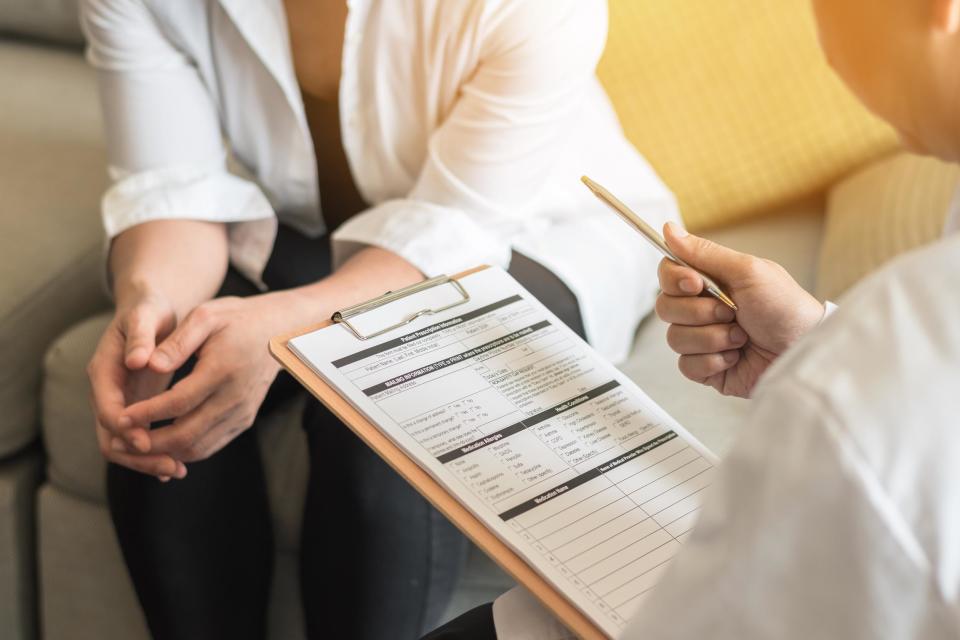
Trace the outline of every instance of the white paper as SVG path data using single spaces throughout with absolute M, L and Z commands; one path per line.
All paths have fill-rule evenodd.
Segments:
M 618 636 L 634 610 L 665 569 L 694 523 L 704 491 L 713 478 L 715 457 L 642 392 L 633 382 L 604 360 L 501 269 L 489 268 L 461 280 L 472 300 L 441 314 L 422 318 L 373 340 L 360 342 L 344 327 L 335 325 L 294 339 L 289 346 L 312 368 L 612 638 Z M 428 290 L 377 311 L 377 315 L 387 326 L 417 307 L 434 307 L 450 300 L 449 285 Z M 400 314 L 392 319 L 388 311 L 396 304 Z

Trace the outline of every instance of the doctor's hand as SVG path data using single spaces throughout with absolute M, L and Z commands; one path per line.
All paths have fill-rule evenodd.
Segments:
M 125 409 L 128 405 L 161 392 L 169 383 L 170 375 L 155 372 L 146 367 L 158 341 L 162 339 L 173 330 L 176 320 L 172 307 L 163 296 L 139 292 L 117 309 L 113 319 L 102 336 L 87 369 L 90 385 L 90 399 L 95 418 L 96 435 L 101 453 L 107 460 L 165 480 L 175 477 L 182 477 L 186 472 L 185 466 L 167 455 L 146 454 L 150 447 L 148 431 L 122 418 Z
M 186 363 L 191 356 L 197 357 L 192 371 L 164 392 L 127 407 L 123 413 L 134 425 L 148 425 L 156 421 L 173 419 L 172 424 L 149 431 L 149 453 L 168 455 L 181 462 L 194 462 L 208 458 L 252 425 L 267 391 L 280 369 L 268 352 L 267 345 L 270 338 L 288 328 L 290 318 L 286 311 L 284 291 L 243 298 L 227 297 L 215 299 L 197 306 L 151 354 L 148 367 L 157 374 L 171 374 Z
M 678 367 L 687 378 L 711 386 L 724 395 L 749 397 L 757 381 L 777 357 L 822 320 L 825 311 L 823 305 L 796 283 L 783 267 L 773 262 L 738 252 L 690 234 L 677 225 L 668 222 L 664 229 L 665 240 L 676 256 L 715 279 L 739 307 L 736 313 L 712 296 L 703 295 L 703 281 L 694 271 L 666 259 L 661 262 L 658 273 L 662 292 L 657 299 L 656 310 L 660 318 L 670 324 L 666 339 L 671 348 L 680 355 Z

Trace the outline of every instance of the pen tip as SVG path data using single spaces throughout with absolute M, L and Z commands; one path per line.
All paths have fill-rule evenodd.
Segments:
M 718 296 L 722 302 L 726 304 L 730 309 L 734 311 L 738 311 L 738 307 L 730 297 L 721 291 L 720 291 Z
M 592 191 L 597 192 L 597 185 L 595 182 L 585 175 L 581 176 L 581 181 Z

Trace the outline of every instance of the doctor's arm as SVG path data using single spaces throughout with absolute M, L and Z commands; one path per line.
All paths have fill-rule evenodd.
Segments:
M 891 634 L 898 637 L 919 637 L 921 610 L 936 599 L 928 596 L 932 578 L 910 552 L 918 545 L 915 539 L 905 546 L 909 531 L 895 513 L 864 452 L 844 428 L 850 414 L 838 411 L 829 399 L 800 382 L 782 376 L 765 387 L 732 450 L 722 461 L 694 529 L 660 582 L 652 590 L 622 636 L 626 640 L 709 637 L 717 640 L 839 638 L 859 640 Z

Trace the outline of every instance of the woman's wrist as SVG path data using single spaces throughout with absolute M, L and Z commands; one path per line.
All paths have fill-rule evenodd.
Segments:
M 131 309 L 142 304 L 147 301 L 159 301 L 171 307 L 173 306 L 169 301 L 162 289 L 147 279 L 125 276 L 114 278 L 113 290 L 116 309 L 118 313 Z
M 131 227 L 113 238 L 109 259 L 117 308 L 126 307 L 145 299 L 163 300 L 175 311 L 179 319 L 199 304 L 215 296 L 221 285 L 228 266 L 228 252 L 226 232 L 223 224 L 189 220 L 154 220 Z
M 114 295 L 116 314 L 122 314 L 145 304 L 149 304 L 158 308 L 171 311 L 177 324 L 195 307 L 207 299 L 198 296 L 172 295 L 168 287 L 164 287 L 159 283 L 148 278 L 134 277 L 115 279 L 114 288 Z
M 264 301 L 268 306 L 268 313 L 273 319 L 272 323 L 279 333 L 305 327 L 329 319 L 336 309 L 334 305 L 330 303 L 330 297 L 326 290 L 330 287 L 323 287 L 325 280 L 317 283 L 302 287 L 263 294 Z
M 395 290 L 423 280 L 423 275 L 407 261 L 393 253 L 376 247 L 369 247 L 356 253 L 334 273 L 319 282 L 277 293 L 282 294 L 282 305 L 291 319 L 295 319 L 298 324 L 293 329 L 329 319 L 333 313 L 339 309 L 362 302 L 390 290 Z

